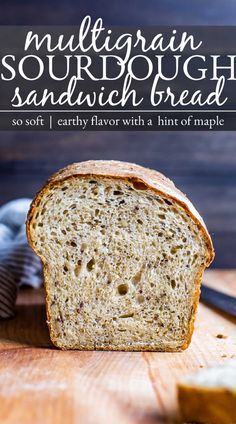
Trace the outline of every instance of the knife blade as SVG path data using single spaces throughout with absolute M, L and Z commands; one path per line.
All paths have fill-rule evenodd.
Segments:
M 207 286 L 203 284 L 201 287 L 201 292 L 200 301 L 206 304 L 211 305 L 226 313 L 231 315 L 232 316 L 236 317 L 236 298 L 234 297 L 218 291 Z

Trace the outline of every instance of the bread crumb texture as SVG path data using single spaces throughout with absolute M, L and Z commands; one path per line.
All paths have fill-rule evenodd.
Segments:
M 197 224 L 181 205 L 169 197 L 155 192 L 143 183 L 117 178 L 95 175 L 90 176 L 86 175 L 75 176 L 49 184 L 36 201 L 30 213 L 28 223 L 28 235 L 33 248 L 43 261 L 47 296 L 48 323 L 52 340 L 57 346 L 66 349 L 158 350 L 179 350 L 187 345 L 191 336 L 193 316 L 198 298 L 201 273 L 209 261 L 209 251 L 204 237 Z

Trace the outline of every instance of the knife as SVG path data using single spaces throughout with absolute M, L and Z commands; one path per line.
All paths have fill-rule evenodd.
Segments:
M 218 291 L 209 287 L 205 285 L 201 285 L 201 293 L 200 300 L 204 303 L 215 307 L 222 311 L 235 317 L 236 317 L 236 298 L 234 297 Z

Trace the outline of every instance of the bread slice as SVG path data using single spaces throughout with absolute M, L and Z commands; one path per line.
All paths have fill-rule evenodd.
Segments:
M 132 164 L 114 161 L 89 161 L 71 165 L 52 176 L 33 201 L 28 217 L 27 228 L 28 238 L 30 243 L 43 262 L 46 293 L 47 315 L 51 338 L 55 345 L 64 349 L 88 349 L 174 351 L 185 349 L 190 342 L 195 314 L 199 297 L 201 277 L 204 269 L 212 261 L 214 254 L 211 240 L 202 219 L 189 201 L 174 185 L 171 181 L 158 172 Z
M 229 360 L 226 363 L 209 368 L 203 369 L 192 375 L 184 378 L 181 381 L 178 385 L 178 396 L 181 415 L 184 422 L 201 422 L 215 424 L 229 424 L 236 423 L 236 360 Z

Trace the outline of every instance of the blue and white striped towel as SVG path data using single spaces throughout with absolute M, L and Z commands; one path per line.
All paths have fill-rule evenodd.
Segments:
M 25 225 L 26 216 L 30 205 L 31 199 L 19 199 L 9 202 L 0 208 L 0 318 L 8 318 L 14 315 L 15 304 L 18 288 L 22 285 L 28 285 L 34 287 L 39 287 L 42 281 L 41 274 L 41 264 L 39 259 L 33 252 L 27 243 Z

